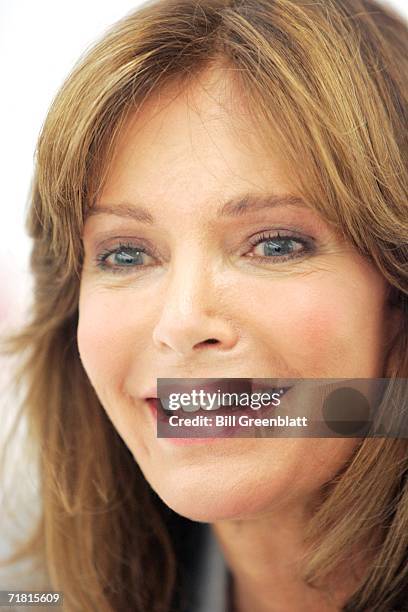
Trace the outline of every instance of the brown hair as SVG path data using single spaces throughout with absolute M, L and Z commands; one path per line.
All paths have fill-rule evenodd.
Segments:
M 267 146 L 279 140 L 282 159 L 299 185 L 302 197 L 339 229 L 361 254 L 370 259 L 388 282 L 392 304 L 403 312 L 400 332 L 389 347 L 384 375 L 392 379 L 408 375 L 407 119 L 408 27 L 397 14 L 372 0 L 326 0 L 322 3 L 302 0 L 162 0 L 147 3 L 114 25 L 75 66 L 52 103 L 39 139 L 27 227 L 33 242 L 31 265 L 35 286 L 30 322 L 4 344 L 4 352 L 22 357 L 15 384 L 25 390 L 20 412 L 28 418 L 28 443 L 38 450 L 43 514 L 32 537 L 15 557 L 37 554 L 46 565 L 52 587 L 64 591 L 66 610 L 111 612 L 119 610 L 168 611 L 177 578 L 176 558 L 166 522 L 166 512 L 103 410 L 82 366 L 76 342 L 79 288 L 83 251 L 81 239 L 84 216 L 102 186 L 114 141 L 128 113 L 143 108 L 143 100 L 171 82 L 187 83 L 206 68 L 221 62 L 245 99 L 255 125 L 260 127 Z M 408 599 L 408 527 L 407 442 L 403 439 L 364 439 L 348 463 L 324 489 L 324 500 L 309 525 L 310 556 L 305 561 L 305 581 L 315 585 L 347 557 L 352 546 L 362 541 L 375 555 L 363 583 L 347 605 L 353 610 L 385 610 Z M 397 400 L 406 407 L 406 396 Z

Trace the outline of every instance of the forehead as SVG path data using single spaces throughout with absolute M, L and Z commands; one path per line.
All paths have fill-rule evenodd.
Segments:
M 226 69 L 218 68 L 207 71 L 183 86 L 177 83 L 166 86 L 146 100 L 140 109 L 129 114 L 120 131 L 115 143 L 114 153 L 108 161 L 108 172 L 100 200 L 104 202 L 121 200 L 150 202 L 178 200 L 179 206 L 205 203 L 207 207 L 211 202 L 223 200 L 243 191 L 293 191 L 293 185 L 283 171 L 278 152 L 273 153 L 262 146 L 259 131 L 251 121 L 243 100 Z

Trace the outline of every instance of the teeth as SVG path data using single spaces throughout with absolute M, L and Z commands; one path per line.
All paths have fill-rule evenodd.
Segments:
M 158 400 L 161 407 L 165 413 L 172 414 L 174 414 L 178 411 L 168 408 L 169 401 L 167 397 L 163 399 Z M 192 405 L 188 406 L 183 406 L 181 411 L 189 413 L 196 412 L 200 409 L 200 406 L 197 406 Z
M 233 411 L 239 410 L 242 408 L 248 408 L 248 406 L 242 406 L 235 404 L 222 404 L 221 406 L 217 406 L 212 410 L 216 410 L 219 408 L 227 408 Z M 167 397 L 166 399 L 158 399 L 158 402 L 164 412 L 172 415 L 175 411 L 168 408 L 168 401 Z M 277 393 L 281 397 L 286 393 L 289 387 L 284 387 L 277 389 L 278 388 L 273 388 L 263 391 L 268 392 L 272 395 Z M 207 410 L 206 406 L 196 406 L 193 405 L 189 406 L 183 406 L 183 412 L 195 412 L 200 409 Z

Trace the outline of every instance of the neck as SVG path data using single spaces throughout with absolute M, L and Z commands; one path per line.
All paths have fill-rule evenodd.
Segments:
M 212 524 L 213 531 L 219 543 L 233 578 L 234 612 L 286 612 L 290 610 L 301 610 L 305 612 L 338 612 L 360 585 L 361 578 L 351 574 L 350 567 L 340 569 L 335 573 L 336 579 L 327 585 L 326 589 L 319 590 L 306 585 L 301 574 L 301 555 L 306 552 L 302 536 L 309 518 L 306 512 L 298 508 L 251 519 L 231 519 L 218 521 Z

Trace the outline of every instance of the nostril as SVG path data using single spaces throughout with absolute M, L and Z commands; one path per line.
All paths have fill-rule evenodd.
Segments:
M 218 343 L 218 340 L 213 338 L 210 338 L 205 341 L 206 344 L 211 344 Z

